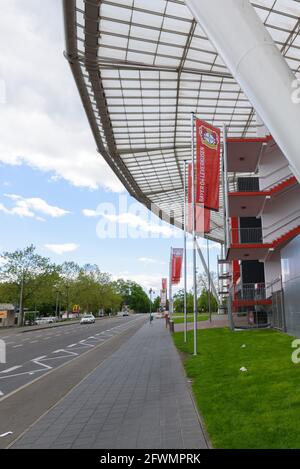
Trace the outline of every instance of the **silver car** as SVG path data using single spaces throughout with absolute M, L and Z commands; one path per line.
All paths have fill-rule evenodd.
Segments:
M 80 324 L 90 324 L 95 323 L 95 318 L 93 314 L 85 314 L 82 318 L 80 322 Z

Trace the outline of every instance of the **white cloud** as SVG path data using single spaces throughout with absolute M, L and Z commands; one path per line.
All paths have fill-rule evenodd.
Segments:
M 155 214 L 151 213 L 148 209 L 137 202 L 135 202 L 128 206 L 125 194 L 124 196 L 120 196 L 119 203 L 119 208 L 111 203 L 103 203 L 98 206 L 96 210 L 92 209 L 86 209 L 82 210 L 82 214 L 86 217 L 91 218 L 99 218 L 97 229 L 98 235 L 103 235 L 102 230 L 106 233 L 107 227 L 107 221 L 110 222 L 112 231 L 116 231 L 116 225 L 122 225 L 126 227 L 136 235 L 142 233 L 149 235 L 157 236 L 161 235 L 168 238 L 181 236 L 181 231 L 175 227 L 171 226 L 165 222 L 161 221 Z
M 99 215 L 97 211 L 89 209 L 84 209 L 83 211 L 82 209 L 82 214 L 86 217 L 92 218 L 95 217 L 99 217 Z
M 124 279 L 133 281 L 137 283 L 143 287 L 147 293 L 151 287 L 155 292 L 155 296 L 160 294 L 161 284 L 161 279 L 166 276 L 160 272 L 154 275 L 149 274 L 137 273 L 133 273 L 131 274 L 126 271 L 122 272 L 119 272 L 115 274 L 112 274 L 113 279 L 116 280 L 120 278 L 124 278 Z
M 0 24 L 0 41 L 10 45 L 1 52 L 0 80 L 4 81 L 6 89 L 5 104 L 1 104 L 0 123 L 0 162 L 11 165 L 19 165 L 24 164 L 44 172 L 49 172 L 53 180 L 63 178 L 74 186 L 95 189 L 100 187 L 115 192 L 122 192 L 124 188 L 104 160 L 97 152 L 95 143 L 67 62 L 63 55 L 64 48 L 63 21 L 60 0 L 45 1 L 42 9 L 39 0 L 27 0 L 25 10 L 22 0 L 6 1 L 1 9 Z M 13 30 L 10 24 L 14 24 Z
M 172 227 L 162 225 L 150 222 L 146 219 L 142 218 L 142 217 L 129 212 L 123 213 L 118 215 L 102 213 L 102 217 L 112 222 L 118 223 L 122 225 L 127 225 L 132 228 L 141 230 L 142 231 L 148 233 L 156 234 L 160 234 L 169 237 L 174 236 L 175 232 Z
M 58 255 L 63 255 L 63 254 L 72 252 L 76 251 L 80 247 L 78 244 L 72 243 L 67 243 L 65 244 L 47 244 L 46 243 L 45 248 L 54 253 Z
M 21 196 L 14 194 L 4 194 L 4 196 L 12 201 L 15 205 L 10 208 L 6 207 L 4 204 L 0 203 L 0 210 L 6 214 L 19 216 L 24 217 L 34 218 L 40 221 L 44 221 L 44 218 L 36 214 L 40 214 L 55 218 L 61 217 L 72 212 L 70 212 L 61 208 L 54 206 L 50 205 L 44 200 L 40 198 L 25 198 Z
M 157 259 L 145 257 L 142 257 L 138 258 L 138 261 L 143 263 L 147 265 L 152 264 L 156 264 L 165 265 L 165 262 L 157 260 Z

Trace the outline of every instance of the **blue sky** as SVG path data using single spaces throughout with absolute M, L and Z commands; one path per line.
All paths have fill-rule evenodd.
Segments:
M 170 247 L 182 247 L 181 235 L 170 237 L 170 229 L 167 225 L 156 228 L 159 222 L 129 196 L 96 149 L 69 67 L 63 56 L 64 44 L 61 4 L 60 0 L 52 0 L 41 4 L 40 0 L 21 0 L 1 0 L 0 41 L 8 45 L 0 58 L 0 214 L 1 229 L 0 251 L 21 248 L 33 243 L 40 253 L 58 262 L 73 260 L 79 263 L 97 263 L 102 270 L 110 273 L 115 277 L 130 278 L 140 283 L 147 289 L 151 286 L 158 291 L 162 275 L 167 277 Z M 107 237 L 103 240 L 99 236 L 102 224 L 106 226 L 108 222 L 113 223 L 109 226 L 129 230 L 129 235 L 124 239 Z M 211 243 L 212 269 L 216 270 L 217 247 Z M 112 212 L 107 218 L 102 207 L 109 202 Z M 189 252 L 189 286 L 191 286 L 191 252 Z M 137 233 L 133 227 L 138 221 L 141 227 Z M 153 230 L 161 232 L 153 240 Z M 120 201 L 128 206 L 119 210 Z M 16 27 L 10 28 L 13 20 Z

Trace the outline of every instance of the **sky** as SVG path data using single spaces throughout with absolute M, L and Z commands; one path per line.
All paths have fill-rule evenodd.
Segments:
M 64 56 L 64 33 L 61 1 L 19 0 L 1 0 L 0 33 L 1 48 L 0 67 L 0 252 L 21 249 L 31 244 L 36 246 L 39 253 L 58 263 L 72 260 L 82 265 L 88 263 L 98 264 L 102 271 L 110 273 L 112 277 L 130 279 L 140 283 L 147 291 L 151 286 L 158 295 L 162 277 L 168 277 L 170 247 L 183 247 L 183 233 L 163 223 L 129 195 L 97 150 L 68 64 Z M 211 270 L 216 271 L 216 257 L 219 252 L 218 244 L 210 243 Z M 188 287 L 192 288 L 192 253 L 188 249 Z M 206 241 L 202 240 L 201 245 L 206 249 Z M 203 271 L 198 262 L 198 272 Z M 177 288 L 182 288 L 183 282 Z

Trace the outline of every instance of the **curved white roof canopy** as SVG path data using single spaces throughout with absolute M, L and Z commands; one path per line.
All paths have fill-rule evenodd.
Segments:
M 79 0 L 64 0 L 64 8 L 66 39 L 66 55 L 69 61 L 99 150 L 131 195 L 161 216 L 173 209 L 175 225 L 182 227 L 183 217 L 183 162 L 190 159 L 190 114 L 193 110 L 199 117 L 217 126 L 227 123 L 229 137 L 256 137 L 257 131 L 255 111 L 182 0 Z M 294 73 L 300 78 L 300 3 L 293 0 L 257 0 L 252 3 Z M 219 213 L 212 212 L 212 229 L 208 238 L 223 242 L 223 216 L 222 207 Z M 222 192 L 219 199 L 222 206 Z

